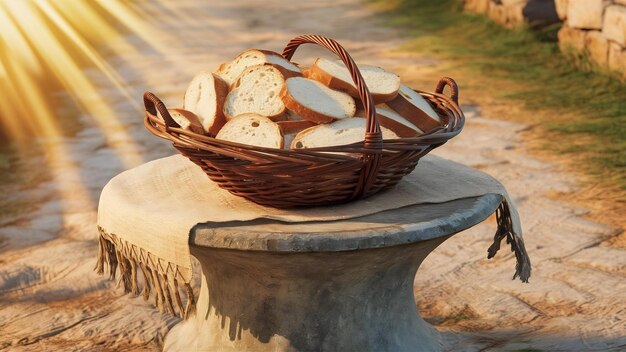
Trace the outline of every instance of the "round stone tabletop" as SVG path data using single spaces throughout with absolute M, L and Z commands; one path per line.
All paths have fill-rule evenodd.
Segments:
M 463 199 L 437 204 L 422 204 L 384 211 L 367 216 L 343 220 L 319 222 L 291 223 L 262 219 L 221 223 L 205 223 L 196 225 L 191 231 L 189 243 L 193 246 L 240 250 L 280 252 L 327 252 L 386 247 L 413 243 L 451 235 L 478 224 L 494 213 L 502 200 L 501 196 L 496 194 L 488 194 L 483 196 Z

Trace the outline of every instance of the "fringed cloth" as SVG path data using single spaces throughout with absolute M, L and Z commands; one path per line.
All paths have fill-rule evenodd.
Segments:
M 99 251 L 95 271 L 101 275 L 105 274 L 105 269 L 110 279 L 115 280 L 117 276 L 117 287 L 123 286 L 124 292 L 135 297 L 141 295 L 146 302 L 152 296 L 154 300 L 154 306 L 158 308 L 161 313 L 167 312 L 185 319 L 195 310 L 195 298 L 190 283 L 181 280 L 180 268 L 172 263 L 163 263 L 160 259 L 140 248 L 125 241 L 114 234 L 110 234 L 98 225 L 99 233 Z
M 528 282 L 531 272 L 531 264 L 524 244 L 519 216 L 504 187 L 489 175 L 463 165 L 433 156 L 427 156 L 421 159 L 415 171 L 403 179 L 395 188 L 365 199 L 342 205 L 304 209 L 283 210 L 261 206 L 232 195 L 209 180 L 201 169 L 179 154 L 150 162 L 122 173 L 111 180 L 102 191 L 98 212 L 98 227 L 100 231 L 100 250 L 95 271 L 102 274 L 107 270 L 109 276 L 114 279 L 118 276 L 118 285 L 122 285 L 126 293 L 136 296 L 141 295 L 146 301 L 152 296 L 156 307 L 161 311 L 179 315 L 186 320 L 194 311 L 195 299 L 190 285 L 192 274 L 188 240 L 191 229 L 198 223 L 236 221 L 245 221 L 262 218 L 291 222 L 330 221 L 359 217 L 415 204 L 438 203 L 490 194 L 501 194 L 502 202 L 496 211 L 497 229 L 493 243 L 488 250 L 488 258 L 493 258 L 505 238 L 515 255 L 517 263 L 513 279 L 519 277 L 522 282 Z

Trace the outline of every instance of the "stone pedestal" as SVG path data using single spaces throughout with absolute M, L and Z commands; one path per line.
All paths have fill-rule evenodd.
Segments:
M 455 233 L 479 223 L 495 211 L 500 202 L 500 195 L 487 195 L 442 204 L 413 206 L 349 220 L 322 223 L 288 224 L 268 220 L 200 225 L 191 231 L 191 254 L 200 261 L 202 268 L 202 285 L 195 316 L 175 326 L 166 338 L 164 351 L 395 351 L 440 351 L 439 333 L 419 316 L 413 294 L 413 281 L 420 264 L 437 246 Z

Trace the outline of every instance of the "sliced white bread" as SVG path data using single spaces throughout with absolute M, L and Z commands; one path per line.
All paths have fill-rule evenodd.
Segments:
M 328 124 L 323 124 L 306 129 L 297 134 L 291 143 L 291 149 L 313 148 L 344 145 L 358 142 L 364 140 L 366 128 L 366 120 L 363 118 L 347 118 Z M 394 132 L 382 126 L 381 128 L 383 139 L 397 139 L 398 137 Z
M 381 127 L 385 127 L 394 132 L 397 136 L 402 137 L 416 137 L 424 134 L 424 132 L 405 118 L 399 114 L 392 110 L 381 108 L 377 108 L 376 111 L 378 120 Z
M 234 60 L 223 64 L 214 72 L 230 85 L 232 85 L 243 71 L 249 67 L 259 65 L 272 65 L 281 71 L 285 77 L 299 76 L 302 74 L 300 68 L 283 57 L 278 53 L 272 51 L 255 49 L 250 49 L 241 53 Z
M 299 77 L 288 78 L 283 89 L 281 90 L 280 95 L 286 107 L 304 119 L 317 123 L 328 123 L 336 119 L 348 118 L 354 116 L 356 109 L 355 103 L 353 98 L 347 94 L 329 88 L 317 81 L 310 79 Z
M 200 121 L 200 118 L 195 114 L 189 111 L 182 109 L 168 109 L 168 111 L 173 120 L 183 129 L 186 129 L 199 134 L 205 134 L 205 132 Z
M 188 87 L 184 97 L 183 108 L 196 114 L 199 118 L 205 133 L 215 136 L 222 126 L 227 122 L 223 112 L 224 101 L 228 93 L 228 84 L 210 72 L 203 71 L 194 77 Z
M 427 132 L 436 127 L 441 126 L 442 122 L 438 115 L 427 101 L 418 93 L 406 85 L 401 85 L 399 93 L 396 98 L 386 103 L 389 107 L 408 120 L 422 131 Z
M 285 113 L 285 106 L 280 97 L 280 93 L 285 85 L 284 77 L 279 70 L 272 66 L 268 65 L 257 65 L 245 69 L 232 87 L 233 88 L 227 96 L 224 105 L 224 113 L 229 120 L 243 113 L 256 113 L 267 117 L 273 120 L 281 120 Z
M 229 141 L 256 146 L 272 148 L 283 148 L 283 137 L 280 129 L 276 123 L 264 116 L 253 113 L 246 113 L 238 116 L 227 122 L 215 138 Z
M 338 60 L 330 60 L 322 58 L 318 58 L 314 64 L 307 72 L 307 77 L 317 80 L 331 88 L 346 92 L 355 98 L 359 98 L 358 90 L 352 79 L 348 70 L 342 61 Z M 358 65 L 359 69 L 372 96 L 375 104 L 383 103 L 395 98 L 400 87 L 400 77 L 394 73 L 389 72 L 379 67 L 366 65 Z

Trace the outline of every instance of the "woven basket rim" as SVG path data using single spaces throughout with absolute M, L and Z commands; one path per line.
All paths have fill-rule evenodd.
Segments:
M 295 149 L 288 149 L 264 147 L 218 139 L 212 136 L 193 132 L 189 130 L 178 127 L 170 127 L 162 119 L 146 110 L 145 115 L 145 125 L 149 131 L 161 138 L 169 140 L 175 143 L 179 143 L 185 140 L 176 136 L 183 136 L 184 138 L 197 143 L 210 142 L 214 142 L 252 152 L 263 152 L 289 156 L 300 155 L 323 156 L 328 156 L 328 153 L 345 153 L 347 149 L 355 149 L 353 153 L 359 153 L 363 151 L 367 154 L 384 153 L 385 146 L 389 146 L 399 142 L 420 145 L 429 145 L 434 144 L 426 139 L 430 136 L 439 135 L 443 133 L 449 134 L 448 140 L 459 134 L 463 127 L 464 121 L 464 115 L 458 104 L 449 97 L 441 93 L 429 92 L 416 89 L 412 89 L 425 98 L 431 97 L 435 97 L 442 101 L 458 115 L 461 125 L 453 131 L 444 131 L 445 125 L 427 132 L 417 137 L 409 137 L 390 139 L 383 139 L 383 148 L 379 149 L 371 149 L 363 150 L 364 141 L 357 142 L 343 145 L 336 145 L 324 147 Z M 336 155 L 338 160 L 353 159 L 355 156 L 343 155 Z M 450 113 L 446 116 L 438 115 L 445 118 L 450 122 Z

